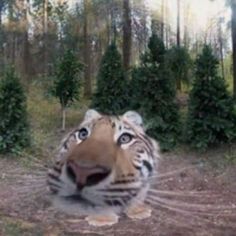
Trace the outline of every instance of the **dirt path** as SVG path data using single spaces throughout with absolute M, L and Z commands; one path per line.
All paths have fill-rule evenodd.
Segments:
M 120 222 L 112 227 L 95 228 L 90 226 L 81 218 L 64 214 L 53 209 L 48 198 L 47 191 L 43 185 L 43 172 L 37 172 L 37 167 L 25 168 L 17 161 L 9 160 L 0 160 L 0 235 L 7 236 L 29 235 L 38 236 L 60 236 L 67 235 L 71 236 L 75 235 L 92 236 L 104 235 L 113 236 L 130 236 L 134 235 L 141 236 L 145 235 L 156 236 L 190 236 L 194 235 L 201 236 L 236 236 L 236 180 L 236 165 L 226 169 L 218 169 L 215 171 L 211 166 L 195 157 L 189 158 L 182 156 L 174 155 L 165 155 L 159 166 L 160 179 L 156 180 L 153 187 L 159 191 L 153 198 L 161 197 L 161 205 L 156 200 L 153 207 L 153 213 L 151 218 L 140 221 L 133 221 L 121 216 Z

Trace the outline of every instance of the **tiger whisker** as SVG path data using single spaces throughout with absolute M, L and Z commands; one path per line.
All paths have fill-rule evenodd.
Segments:
M 48 159 L 45 163 L 45 160 L 38 159 L 34 158 L 28 158 L 27 161 L 27 165 L 29 162 L 30 166 L 32 166 L 45 167 L 46 164 L 46 166 L 52 164 L 54 163 L 52 161 L 48 162 Z
M 26 192 L 24 193 L 20 193 L 20 196 L 24 198 L 24 200 L 30 200 L 30 201 L 34 200 L 34 199 L 42 196 L 45 197 L 45 192 L 43 192 L 43 189 L 40 189 L 40 190 L 32 192 L 30 194 Z
M 149 198 L 147 198 L 146 201 L 147 202 L 151 204 L 151 205 L 158 206 L 161 208 L 171 210 L 169 211 L 180 213 L 181 215 L 196 219 L 199 221 L 207 223 L 211 223 L 213 222 L 205 218 L 200 217 L 203 216 L 209 216 L 209 215 L 194 214 L 193 214 L 194 212 L 181 209 L 177 207 L 168 205 L 162 202 L 157 201 Z M 210 215 L 211 216 L 213 216 L 214 215 Z
M 40 179 L 38 180 L 42 179 L 46 179 L 47 177 L 47 175 L 24 175 L 20 176 L 8 176 L 11 177 L 18 177 L 20 181 L 21 180 L 27 180 L 25 181 L 30 180 L 36 180 Z
M 26 193 L 27 195 L 31 195 L 36 192 L 40 192 L 45 189 L 45 186 L 39 186 L 36 188 L 28 188 L 20 189 L 16 189 L 17 194 L 22 194 Z
M 190 197 L 194 197 L 211 196 L 209 197 L 215 196 L 219 196 L 220 194 L 207 191 L 193 191 L 183 190 L 185 191 L 174 190 L 170 191 L 166 190 L 150 189 L 147 191 L 154 193 L 164 195 L 175 196 Z
M 22 171 L 22 168 L 21 168 L 17 167 L 19 168 L 13 168 L 15 169 L 10 168 L 12 169 L 7 171 L 9 173 L 14 173 Z M 3 172 L 6 170 L 3 168 L 0 169 L 2 173 Z
M 137 204 L 141 204 L 145 203 L 141 200 L 135 197 L 130 193 L 128 193 L 129 198 L 130 196 L 130 201 L 132 202 L 136 202 Z M 125 202 L 124 207 L 127 207 L 127 205 Z
M 33 168 L 31 167 L 39 168 L 38 171 L 41 169 L 47 171 L 48 169 L 48 167 L 42 165 L 42 166 L 35 163 L 34 162 L 33 166 L 30 167 Z
M 31 181 L 26 183 L 22 182 L 17 182 L 17 184 L 22 184 L 23 187 L 29 186 L 32 187 L 37 186 L 37 184 L 42 184 L 46 185 L 46 180 L 41 180 L 39 181 Z
M 155 218 L 158 218 L 159 223 L 161 221 L 165 224 L 171 225 L 172 226 L 174 225 L 179 227 L 189 229 L 187 230 L 192 230 L 194 226 L 195 228 L 196 226 L 196 224 L 188 221 L 187 225 L 185 220 L 184 222 L 180 219 L 179 215 L 177 219 L 176 219 L 173 217 L 163 218 L 162 215 L 164 214 L 157 214 L 159 215 L 154 215 Z M 145 202 L 147 204 L 151 206 L 152 207 L 159 207 L 158 210 L 159 213 L 160 211 L 166 213 L 166 208 L 162 206 L 162 205 L 152 201 L 150 199 L 146 199 Z M 186 216 L 186 213 L 178 212 L 176 213 L 181 213 L 181 214 L 183 217 Z M 174 209 L 170 209 L 168 210 L 176 212 L 176 210 Z
M 40 161 L 37 159 L 31 160 L 33 159 L 29 160 L 26 160 L 30 162 L 31 161 L 32 161 L 29 165 L 29 167 L 37 167 L 45 169 L 49 168 L 47 167 L 52 164 L 51 162 L 49 163 L 46 162 L 45 164 L 45 161 L 41 161 L 40 159 Z M 28 162 L 27 163 L 28 165 Z
M 46 183 L 46 181 L 47 179 L 43 177 L 44 178 L 30 179 L 25 179 L 16 181 L 16 183 L 25 185 L 26 184 L 30 185 L 36 183 L 42 182 Z
M 180 201 L 169 199 L 163 198 L 156 196 L 149 195 L 149 197 L 153 199 L 154 200 L 156 200 L 163 203 L 172 205 L 173 206 L 179 206 L 192 209 L 192 208 L 200 210 L 202 210 L 203 208 L 204 212 L 207 208 L 209 211 L 212 207 L 212 205 L 208 203 L 209 204 L 200 204 L 188 203 Z M 215 210 L 215 206 L 216 207 L 215 205 L 213 209 Z
M 27 192 L 23 192 L 17 193 L 19 197 L 24 198 L 24 203 L 25 201 L 25 200 L 29 200 L 31 201 L 35 199 L 36 198 L 43 196 L 45 199 L 45 193 L 47 192 L 43 192 L 43 189 L 39 189 L 39 190 L 31 192 L 32 193 Z
M 223 215 L 228 215 L 230 214 L 226 213 L 220 212 L 220 210 L 224 210 L 224 211 L 228 210 L 232 210 L 232 206 L 230 209 L 229 206 L 225 206 L 223 205 L 219 206 L 207 204 L 197 204 L 189 203 L 173 200 L 164 199 L 156 196 L 153 196 L 149 195 L 148 198 L 158 202 L 172 207 L 175 207 L 180 208 L 178 207 L 185 208 L 182 210 L 188 211 L 192 213 L 195 213 L 200 215 L 213 216 L 217 213 L 222 216 Z M 206 212 L 206 210 L 212 212 Z M 232 216 L 233 216 L 232 212 L 230 215 Z
M 147 178 L 150 179 L 157 178 L 170 177 L 176 174 L 178 174 L 184 171 L 193 169 L 196 167 L 192 166 L 191 167 L 187 167 L 181 168 L 177 170 L 167 172 L 163 174 L 159 174 L 157 173 Z
M 36 192 L 38 191 L 39 192 L 43 190 L 45 188 L 43 186 L 39 186 L 36 188 L 30 188 L 18 189 L 16 190 L 17 194 L 22 194 L 26 193 L 27 195 L 31 195 Z
M 153 185 L 166 183 L 170 181 L 172 179 L 170 178 L 166 179 L 160 180 L 148 180 L 149 183 Z M 147 181 L 146 179 L 145 181 Z
M 15 173 L 19 174 L 23 174 L 32 173 L 32 168 L 35 166 L 31 167 L 31 169 L 28 169 L 28 167 L 24 168 L 24 170 L 20 169 L 20 170 L 15 169 L 11 170 L 5 171 L 5 173 L 10 174 L 15 174 Z M 43 170 L 41 170 L 37 168 L 34 173 L 44 173 L 48 171 Z M 48 168 L 46 169 L 48 170 Z M 4 172 L 3 170 L 2 172 Z
M 28 185 L 15 188 L 17 190 L 22 191 L 26 189 L 30 190 L 31 189 L 32 190 L 40 187 L 44 187 L 45 189 L 46 185 L 42 183 L 37 183 L 39 184 L 32 185 Z
M 23 180 L 35 180 L 45 178 L 45 175 L 10 175 L 6 174 L 5 176 L 4 174 L 4 178 L 12 179 L 19 178 Z
M 47 179 L 43 177 L 42 178 L 30 179 L 24 179 L 16 181 L 16 183 L 24 185 L 33 185 L 39 183 L 46 183 Z
M 199 226 L 203 227 L 203 223 L 204 223 L 208 224 L 206 226 L 210 223 L 212 226 L 213 224 L 216 229 L 219 226 L 219 228 L 217 229 L 220 229 L 220 226 L 230 227 L 234 229 L 236 228 L 236 225 L 233 223 L 227 220 L 222 222 L 225 218 L 221 218 L 220 223 L 220 225 L 219 225 L 219 221 L 215 221 L 220 217 L 217 214 L 211 215 L 191 214 L 195 212 L 183 210 L 178 208 L 166 205 L 162 203 L 159 203 L 150 199 L 147 199 L 147 203 L 152 205 L 160 207 L 158 210 L 158 211 L 162 209 L 164 210 L 167 209 L 171 211 L 179 213 L 183 216 L 187 216 L 188 222 L 188 224 L 191 223 L 191 228 L 194 227 L 196 227 L 196 221 L 192 222 L 189 222 L 189 219 L 194 218 L 192 219 L 197 219 L 198 221 Z M 181 219 L 178 216 L 177 224 L 179 224 Z M 209 220 L 208 217 L 211 217 L 212 220 Z M 231 215 L 227 215 L 225 216 L 231 217 Z M 165 221 L 166 223 L 166 219 L 165 217 Z M 185 225 L 186 227 L 186 222 Z

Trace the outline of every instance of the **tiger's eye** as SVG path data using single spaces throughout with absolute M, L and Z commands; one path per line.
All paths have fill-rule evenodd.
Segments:
M 78 137 L 80 140 L 85 140 L 88 136 L 88 130 L 85 128 L 83 128 L 79 130 Z
M 120 144 L 126 144 L 130 142 L 132 140 L 133 136 L 132 135 L 128 133 L 125 133 L 123 134 L 119 137 L 118 142 Z

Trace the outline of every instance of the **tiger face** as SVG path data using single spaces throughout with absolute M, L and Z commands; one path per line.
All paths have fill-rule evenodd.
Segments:
M 77 129 L 70 133 L 62 142 L 57 159 L 52 169 L 50 169 L 48 176 L 48 185 L 54 197 L 54 203 L 59 207 L 68 212 L 84 214 L 88 214 L 92 212 L 105 211 L 121 212 L 131 206 L 143 202 L 149 187 L 149 180 L 153 173 L 157 162 L 159 149 L 157 143 L 151 138 L 146 135 L 143 126 L 141 117 L 137 112 L 129 111 L 123 115 L 118 117 L 103 115 L 94 110 L 88 110 L 83 120 Z

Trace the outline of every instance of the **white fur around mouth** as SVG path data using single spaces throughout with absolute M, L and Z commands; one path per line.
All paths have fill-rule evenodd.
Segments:
M 64 197 L 64 199 L 68 201 L 73 204 L 74 203 L 79 203 L 84 205 L 87 206 L 95 207 L 95 204 L 89 200 L 85 198 L 79 194 L 75 194 L 73 195 L 72 195 Z

